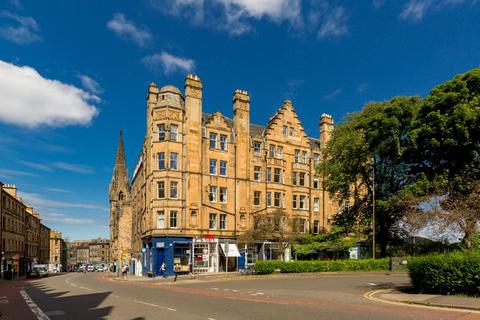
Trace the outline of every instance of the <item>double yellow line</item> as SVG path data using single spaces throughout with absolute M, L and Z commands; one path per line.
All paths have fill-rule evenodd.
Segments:
M 407 301 L 401 302 L 403 301 L 394 301 L 383 299 L 376 297 L 376 295 L 384 293 L 388 293 L 394 291 L 394 289 L 376 289 L 378 290 L 373 290 L 365 293 L 363 296 L 366 299 L 374 302 L 400 306 L 404 307 L 421 308 L 435 310 L 447 311 L 463 313 L 469 313 L 480 314 L 480 311 L 451 307 L 447 306 L 443 307 L 437 306 L 431 306 L 420 304 L 412 303 Z

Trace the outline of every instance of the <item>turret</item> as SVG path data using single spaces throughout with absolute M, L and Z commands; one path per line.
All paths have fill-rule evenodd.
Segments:
M 334 121 L 332 116 L 328 114 L 323 113 L 321 116 L 320 121 L 320 144 L 322 149 L 324 149 L 331 138 L 332 133 L 334 128 Z
M 234 127 L 235 139 L 237 154 L 237 161 L 247 161 L 242 165 L 237 165 L 237 178 L 244 179 L 249 179 L 248 171 L 249 165 L 248 158 L 250 146 L 249 140 L 250 134 L 250 98 L 247 92 L 242 90 L 236 90 L 233 95 Z M 246 160 L 242 158 L 247 157 Z
M 202 82 L 200 77 L 189 74 L 185 80 L 185 110 L 187 147 L 187 158 L 192 159 L 201 159 L 202 127 Z M 200 161 L 189 161 L 187 165 L 190 172 L 199 173 L 201 172 Z

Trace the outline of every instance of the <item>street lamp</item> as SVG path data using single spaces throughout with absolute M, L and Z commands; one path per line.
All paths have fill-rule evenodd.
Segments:
M 376 162 L 375 160 L 375 156 L 374 154 L 373 161 L 373 173 L 372 192 L 372 227 L 373 231 L 372 240 L 372 258 L 375 259 L 376 257 L 375 251 L 376 246 L 375 237 L 375 191 L 375 166 Z

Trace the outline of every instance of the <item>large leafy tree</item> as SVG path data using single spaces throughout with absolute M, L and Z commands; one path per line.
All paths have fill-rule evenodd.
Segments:
M 416 171 L 425 175 L 431 181 L 442 177 L 450 193 L 469 191 L 471 183 L 479 179 L 480 149 L 480 68 L 478 68 L 457 76 L 453 79 L 435 87 L 425 99 L 411 132 L 412 149 L 411 147 L 413 161 L 416 165 Z
M 480 202 L 479 195 L 480 165 L 480 67 L 464 73 L 434 88 L 426 98 L 410 133 L 412 145 L 410 149 L 412 162 L 416 165 L 411 170 L 417 175 L 417 184 L 426 185 L 430 191 L 426 195 L 435 196 L 442 200 L 437 204 L 443 210 L 433 210 L 438 215 L 432 216 L 430 220 L 437 218 L 445 225 L 456 225 L 463 234 L 466 247 L 470 247 L 471 239 L 475 236 L 480 218 L 475 202 Z
M 354 230 L 356 225 L 369 225 L 371 221 L 372 194 L 375 187 L 377 215 L 375 232 L 381 248 L 381 255 L 385 257 L 388 242 L 396 236 L 395 225 L 402 213 L 397 197 L 404 186 L 411 182 L 410 165 L 406 160 L 407 148 L 409 144 L 408 134 L 411 129 L 411 125 L 419 109 L 420 103 L 418 97 L 396 97 L 389 101 L 368 103 L 360 112 L 350 114 L 345 122 L 341 124 L 336 128 L 324 154 L 324 160 L 319 168 L 326 178 L 326 187 L 329 193 L 337 197 L 343 208 L 336 218 L 336 223 Z M 375 184 L 373 178 L 373 170 L 375 170 Z

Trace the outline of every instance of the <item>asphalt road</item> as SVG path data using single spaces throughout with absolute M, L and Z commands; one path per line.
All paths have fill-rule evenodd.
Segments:
M 91 273 L 87 274 L 72 273 L 63 275 L 31 281 L 25 286 L 25 290 L 38 307 L 51 319 L 184 319 L 222 320 L 227 319 L 251 320 L 256 319 L 330 319 L 382 319 L 449 319 L 464 320 L 479 319 L 479 315 L 466 312 L 454 312 L 446 310 L 434 310 L 392 305 L 371 301 L 365 298 L 364 294 L 372 290 L 388 286 L 408 283 L 408 276 L 401 274 L 390 275 L 379 273 L 322 274 L 310 276 L 253 279 L 248 277 L 211 281 L 193 280 L 188 283 L 166 284 L 161 283 L 116 281 L 109 279 L 106 273 Z

